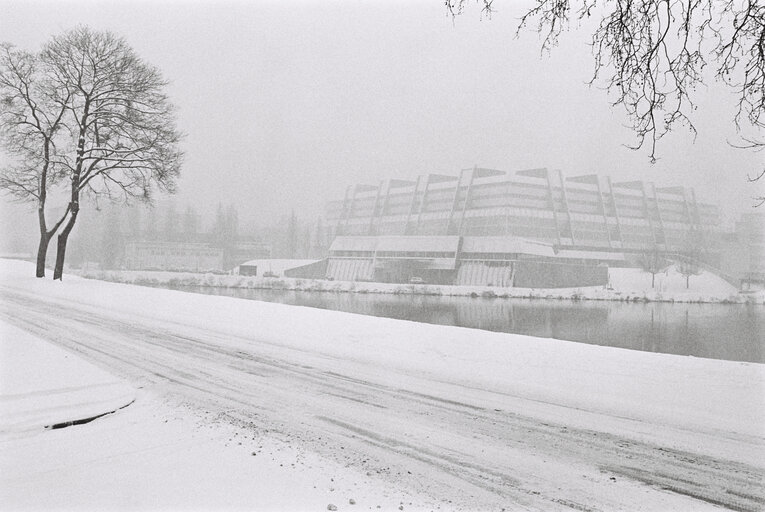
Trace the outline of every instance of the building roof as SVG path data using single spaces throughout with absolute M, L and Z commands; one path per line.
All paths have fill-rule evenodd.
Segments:
M 257 259 L 241 263 L 240 266 L 255 266 L 264 272 L 269 271 L 280 274 L 287 270 L 314 263 L 320 260 L 310 259 L 312 260 L 292 259 Z
M 515 253 L 528 254 L 542 256 L 554 257 L 555 253 L 551 244 L 526 239 L 517 237 L 501 236 L 493 237 L 473 237 L 467 236 L 463 238 L 462 252 L 473 253 Z
M 580 259 L 597 260 L 620 261 L 624 261 L 625 257 L 623 253 L 617 252 L 593 251 L 575 250 L 561 249 L 555 257 L 561 258 Z

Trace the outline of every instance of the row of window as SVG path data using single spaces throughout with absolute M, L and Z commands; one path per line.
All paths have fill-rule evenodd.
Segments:
M 475 252 L 465 252 L 461 254 L 461 259 L 491 260 L 517 260 L 519 256 L 517 253 L 497 253 Z
M 455 252 L 446 252 L 444 251 L 438 252 L 408 251 L 377 251 L 377 257 L 415 258 L 455 258 Z
M 472 197 L 493 197 L 510 193 L 517 193 L 540 197 L 546 197 L 549 193 L 547 185 L 510 182 L 500 182 L 498 183 L 474 184 L 470 187 L 470 193 Z M 653 203 L 657 201 L 672 208 L 684 208 L 686 200 L 659 194 L 656 198 L 650 191 L 644 196 L 643 191 L 636 191 L 632 193 L 623 190 L 613 193 L 606 191 L 601 191 L 602 196 L 607 203 L 615 197 L 618 202 L 624 204 L 640 205 L 645 200 Z M 423 189 L 416 191 L 367 195 L 333 201 L 327 205 L 331 208 L 341 208 L 352 200 L 354 204 L 367 204 L 372 203 L 376 200 L 399 204 L 411 202 L 413 192 L 419 200 L 425 194 Z M 569 200 L 599 202 L 599 192 L 595 189 L 588 189 L 565 187 L 565 193 Z M 456 186 L 452 185 L 446 188 L 428 188 L 427 193 L 428 198 L 453 198 Z M 467 192 L 468 186 L 462 183 L 459 187 L 458 197 L 464 197 Z M 552 186 L 553 195 L 560 197 L 564 190 L 559 186 Z M 715 205 L 699 204 L 700 208 L 716 209 Z
M 509 208 L 517 210 L 523 209 L 538 212 L 550 212 L 549 208 L 540 203 L 535 205 L 534 200 L 526 200 L 513 204 L 494 204 L 496 200 L 481 200 L 481 204 L 472 204 L 477 202 L 472 201 L 470 206 L 466 211 L 467 216 L 488 215 L 483 210 L 495 211 Z M 424 215 L 430 215 L 437 214 L 441 217 L 448 217 L 452 211 L 451 204 L 440 203 L 426 205 L 422 213 L 414 212 L 412 216 L 414 218 Z M 651 219 L 657 222 L 667 221 L 681 223 L 687 223 L 687 215 L 678 213 L 649 210 Z M 602 218 L 602 213 L 599 207 L 593 205 L 592 207 L 571 205 L 569 211 L 574 215 L 580 216 L 585 215 Z M 618 211 L 620 219 L 637 219 L 642 220 L 646 219 L 645 212 L 642 208 L 619 207 Z M 351 218 L 361 223 L 367 222 L 370 217 L 369 212 L 354 212 Z M 383 215 L 374 215 L 379 219 L 384 219 L 392 216 L 409 214 L 408 210 L 390 211 Z M 556 210 L 559 214 L 568 215 L 564 204 L 556 204 Z M 615 218 L 615 213 L 610 206 L 606 205 L 606 215 Z M 717 219 L 706 219 L 710 224 L 715 225 Z M 460 215 L 462 208 L 458 205 L 456 215 Z M 505 212 L 498 215 L 507 215 Z
M 145 250 L 141 251 L 141 255 L 164 256 L 194 257 L 201 257 L 205 256 L 212 257 L 218 257 L 222 254 L 220 252 L 202 251 L 188 251 L 166 250 Z
M 337 250 L 333 251 L 330 251 L 330 255 L 334 257 L 361 257 L 370 258 L 374 256 L 374 251 L 365 251 L 343 250 Z
M 496 194 L 481 197 L 471 196 L 467 209 L 495 206 L 527 205 L 538 208 L 549 208 L 549 199 L 545 197 L 538 197 L 525 194 Z M 379 202 L 373 212 L 374 203 L 354 204 L 350 216 L 371 215 L 390 215 L 393 211 L 400 212 L 408 212 L 411 206 L 410 202 L 384 204 Z M 614 202 L 607 197 L 602 206 L 598 201 L 579 200 L 569 198 L 565 201 L 563 196 L 554 196 L 554 203 L 561 209 L 565 209 L 567 202 L 570 210 L 580 210 L 584 209 L 600 212 L 603 205 L 608 213 L 613 214 L 614 208 Z M 424 211 L 451 210 L 454 203 L 453 197 L 429 197 L 424 204 Z M 662 214 L 679 214 L 687 218 L 687 211 L 683 205 L 671 206 L 661 201 L 658 207 L 655 201 L 649 200 L 647 206 L 650 211 L 656 212 L 660 210 Z M 635 211 L 642 215 L 647 205 L 641 200 L 633 199 L 626 200 L 616 199 L 616 207 L 620 213 L 627 211 Z M 700 214 L 713 217 L 719 212 L 715 206 L 705 205 L 699 205 Z M 327 210 L 328 217 L 339 218 L 344 216 L 342 211 L 330 206 Z M 423 210 L 421 201 L 417 201 L 414 205 L 414 213 Z M 464 198 L 458 198 L 457 209 L 463 209 L 464 203 Z

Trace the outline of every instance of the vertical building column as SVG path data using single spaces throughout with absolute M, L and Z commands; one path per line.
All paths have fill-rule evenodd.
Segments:
M 382 204 L 380 208 L 380 212 L 377 221 L 378 228 L 375 234 L 379 234 L 379 226 L 384 220 L 388 207 L 391 193 L 392 185 L 392 181 L 388 179 L 388 184 L 384 198 Z
M 618 210 L 617 202 L 613 188 L 612 182 L 610 176 L 606 177 L 609 189 L 609 193 L 611 200 L 614 212 L 614 216 L 616 221 L 617 228 L 619 236 L 619 240 L 621 245 L 621 249 L 624 250 L 624 239 L 619 215 Z M 609 229 L 610 231 L 610 224 Z
M 426 207 L 427 203 L 427 197 L 431 180 L 431 174 L 428 174 L 422 199 L 421 199 L 419 207 L 416 228 L 416 234 L 420 234 L 420 230 L 421 220 L 422 214 Z
M 656 206 L 657 217 L 658 219 L 659 229 L 661 233 L 661 238 L 662 238 L 665 251 L 667 250 L 667 243 L 666 232 L 664 226 L 663 219 L 661 215 L 661 209 L 659 204 L 659 200 L 656 189 L 655 184 L 652 182 L 649 183 L 652 193 L 654 202 Z
M 548 198 L 553 214 L 556 230 L 557 244 L 559 248 L 562 245 L 561 236 L 561 229 L 557 211 L 556 207 L 556 203 L 551 184 L 549 171 L 545 171 L 545 177 L 547 185 Z
M 345 195 L 343 201 L 343 210 L 341 220 L 341 222 L 338 222 L 338 230 L 341 233 L 335 233 L 336 237 L 338 234 L 342 235 L 346 234 L 346 229 L 348 220 L 350 216 L 350 212 L 353 204 L 353 200 L 349 197 L 350 195 L 351 186 L 349 185 L 346 189 Z M 355 194 L 355 188 L 353 193 Z
M 413 214 L 419 191 L 422 176 L 418 176 L 412 193 L 412 200 L 411 200 L 404 227 L 403 235 L 410 235 L 409 225 L 412 214 Z
M 378 185 L 376 194 L 371 213 L 370 214 L 370 221 L 368 231 L 368 235 L 373 236 L 376 234 L 375 229 L 375 225 L 378 220 L 378 205 L 380 198 L 382 189 L 385 181 L 382 179 Z M 388 184 L 391 182 L 388 180 Z M 388 190 L 389 193 L 389 187 Z
M 693 208 L 694 217 L 695 215 L 694 221 L 694 225 L 698 225 L 701 226 L 701 218 L 696 198 L 694 189 L 692 187 L 690 190 Z
M 692 228 L 695 224 L 694 220 L 691 213 L 691 210 L 687 195 L 687 189 L 683 186 L 683 199 L 684 205 L 687 221 L 688 226 Z
M 569 231 L 572 245 L 576 245 L 576 239 L 574 233 L 572 217 L 567 198 L 565 183 L 562 176 L 562 171 L 559 169 L 556 171 L 558 175 L 563 200 L 566 211 L 568 222 Z
M 462 184 L 464 174 L 466 169 L 461 170 L 455 187 L 455 191 L 451 209 L 448 218 L 444 235 L 449 235 L 449 229 L 450 229 L 459 198 L 460 191 Z M 472 175 L 472 170 L 469 170 L 471 173 Z
M 695 216 L 695 226 L 692 225 L 692 229 L 697 229 L 694 227 L 698 225 L 698 231 L 700 238 L 700 245 L 704 248 L 709 247 L 708 230 L 704 230 L 704 225 L 702 222 L 697 200 L 696 201 L 695 190 L 692 188 L 690 188 L 690 192 Z
M 649 228 L 651 232 L 651 237 L 653 241 L 654 250 L 657 244 L 653 222 L 652 217 L 649 212 L 646 191 L 645 182 L 641 181 L 641 187 L 643 207 L 644 215 L 649 224 Z
M 461 236 L 463 235 L 462 231 L 467 208 L 470 200 L 471 191 L 473 183 L 475 178 L 476 172 L 476 167 L 475 165 L 470 174 L 470 178 L 467 189 L 461 214 L 460 221 L 456 234 Z
M 609 224 L 602 192 L 600 182 L 599 176 L 595 175 L 595 181 L 599 202 L 601 208 L 601 212 L 603 217 L 605 230 L 606 232 L 609 249 L 614 249 L 611 237 Z

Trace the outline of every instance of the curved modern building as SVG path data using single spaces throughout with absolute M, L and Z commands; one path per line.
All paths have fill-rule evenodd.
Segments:
M 448 284 L 492 284 L 502 286 L 534 285 L 581 286 L 601 279 L 602 271 L 591 272 L 591 267 L 622 264 L 650 251 L 669 256 L 693 252 L 696 257 L 713 261 L 719 224 L 719 207 L 697 201 L 693 189 L 680 186 L 662 187 L 643 181 L 617 181 L 594 174 L 566 177 L 559 171 L 542 168 L 510 172 L 474 167 L 456 175 L 426 174 L 414 180 L 387 179 L 376 185 L 349 186 L 343 199 L 329 203 L 326 214 L 332 241 L 327 274 L 332 278 L 403 282 L 412 278 Z M 524 279 L 535 274 L 540 278 Z

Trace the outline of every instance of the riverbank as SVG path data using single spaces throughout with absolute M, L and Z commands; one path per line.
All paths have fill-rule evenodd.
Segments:
M 640 352 L 547 339 L 401 321 L 306 308 L 102 282 L 66 275 L 63 283 L 33 278 L 31 264 L 0 261 L 0 310 L 9 322 L 80 353 L 163 399 L 191 404 L 192 417 L 202 420 L 207 413 L 233 430 L 230 438 L 217 437 L 195 465 L 175 451 L 167 458 L 156 448 L 135 460 L 126 455 L 124 470 L 137 484 L 138 501 L 161 488 L 136 477 L 151 468 L 151 475 L 180 475 L 173 488 L 186 502 L 157 501 L 162 507 L 177 508 L 194 501 L 196 482 L 213 481 L 200 489 L 217 489 L 217 498 L 245 493 L 252 480 L 271 488 L 290 481 L 291 465 L 271 473 L 265 465 L 256 472 L 209 474 L 204 468 L 225 438 L 240 451 L 233 472 L 251 458 L 252 441 L 282 439 L 296 450 L 368 477 L 381 489 L 394 489 L 383 503 L 367 502 L 364 507 L 418 509 L 513 510 L 715 510 L 721 505 L 740 510 L 755 509 L 763 502 L 765 443 L 763 439 L 765 365 Z M 66 488 L 82 497 L 93 474 L 101 475 L 101 500 L 108 497 L 110 460 L 88 459 L 78 466 Z M 49 492 L 45 485 L 56 478 L 47 474 L 2 481 L 11 494 L 19 486 L 28 496 Z M 148 440 L 168 416 L 133 427 L 116 414 L 97 424 L 142 431 Z M 307 471 L 326 485 L 327 465 L 307 463 Z M 37 449 L 34 439 L 13 453 L 23 460 Z M 355 510 L 349 502 L 327 502 L 341 510 Z M 183 437 L 204 444 L 206 438 L 201 434 Z M 119 502 L 132 503 L 129 488 Z M 411 507 L 399 488 L 413 495 Z M 312 484 L 296 478 L 298 489 Z M 260 508 L 255 495 L 249 508 Z M 141 443 L 131 451 L 143 453 Z
M 398 294 L 458 297 L 509 298 L 638 302 L 735 303 L 765 304 L 765 292 L 741 293 L 734 287 L 719 277 L 706 271 L 691 277 L 686 289 L 686 278 L 674 266 L 656 275 L 653 284 L 651 275 L 639 269 L 625 268 L 609 268 L 609 286 L 545 289 L 515 288 L 480 286 L 460 286 L 425 284 L 398 284 L 354 281 L 334 281 L 314 279 L 230 275 L 158 271 L 102 271 L 94 270 L 74 271 L 81 277 L 119 283 L 172 288 L 197 287 L 257 289 L 342 293 Z

